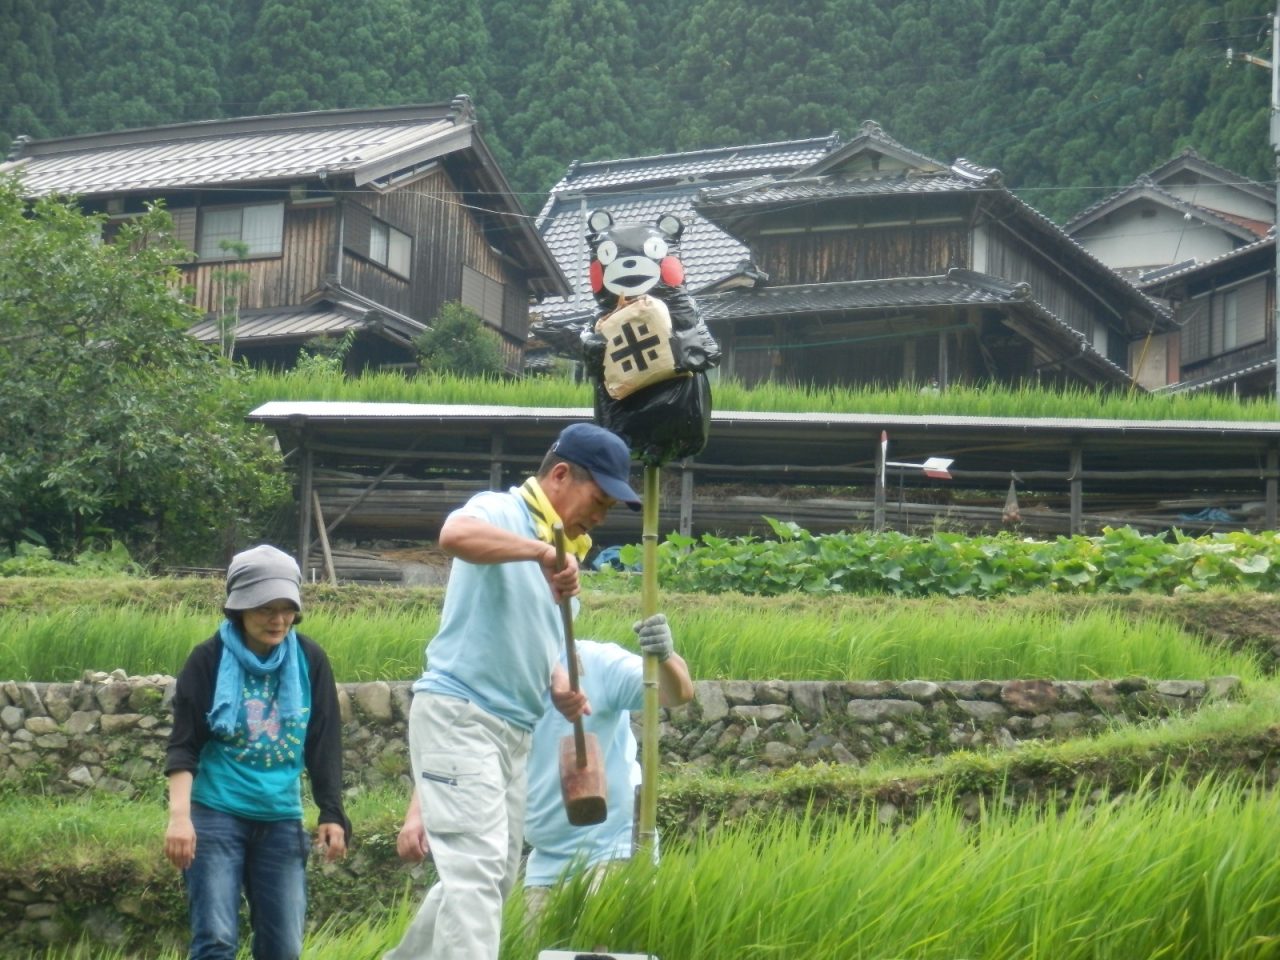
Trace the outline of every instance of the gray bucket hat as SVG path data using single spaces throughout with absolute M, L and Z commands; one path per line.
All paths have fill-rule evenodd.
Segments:
M 227 598 L 223 609 L 239 611 L 254 609 L 276 600 L 288 600 L 301 612 L 302 607 L 300 593 L 301 574 L 297 563 L 292 557 L 273 546 L 264 544 L 239 553 L 233 557 L 227 572 Z

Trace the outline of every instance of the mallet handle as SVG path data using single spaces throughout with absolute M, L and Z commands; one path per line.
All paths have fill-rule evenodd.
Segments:
M 579 690 L 579 678 L 573 627 L 573 618 L 570 597 L 559 601 L 564 631 L 567 663 L 571 690 L 576 694 Z M 580 768 L 586 768 L 587 762 L 585 735 L 581 719 L 573 721 L 576 758 L 576 765 Z M 557 520 L 553 525 L 558 570 L 563 570 L 567 562 L 563 524 Z

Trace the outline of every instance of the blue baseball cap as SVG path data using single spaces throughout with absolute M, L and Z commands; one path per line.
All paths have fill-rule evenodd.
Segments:
M 630 486 L 631 458 L 629 448 L 620 437 L 608 430 L 591 423 L 577 423 L 564 428 L 550 449 L 556 455 L 589 471 L 594 481 L 609 497 L 626 504 L 633 510 L 640 510 L 642 499 Z

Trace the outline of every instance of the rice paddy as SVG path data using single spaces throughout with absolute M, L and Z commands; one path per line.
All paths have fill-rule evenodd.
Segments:
M 1268 788 L 1274 751 L 1269 731 L 1280 729 L 1280 688 L 1254 658 L 1194 627 L 1213 606 L 1239 603 L 1245 621 L 1270 601 L 1224 593 L 1201 598 L 1021 598 L 1005 601 L 671 595 L 663 599 L 696 679 L 1084 679 L 1141 675 L 1165 680 L 1234 674 L 1245 679 L 1245 699 L 1211 704 L 1193 714 L 1122 726 L 1085 738 L 934 758 L 887 755 L 856 769 L 817 768 L 746 776 L 681 771 L 664 775 L 660 792 L 671 804 L 658 868 L 635 861 L 610 873 L 594 893 L 575 880 L 560 887 L 530 931 L 520 897 L 509 902 L 501 960 L 534 960 L 543 948 L 649 953 L 667 960 L 831 960 L 895 958 L 1050 960 L 1061 958 L 1257 958 L 1280 955 L 1280 863 L 1275 856 L 1280 793 Z M 0 679 L 77 680 L 85 668 L 171 674 L 217 624 L 217 584 L 101 582 L 58 586 L 9 584 L 0 596 Z M 99 870 L 116 862 L 152 890 L 176 898 L 176 878 L 158 853 L 166 815 L 161 796 L 149 789 L 130 802 L 101 794 L 79 799 L 0 793 L 0 820 L 25 826 L 0 832 L 0 872 Z M 438 622 L 440 592 L 309 588 L 304 629 L 327 649 L 339 680 L 411 679 L 422 669 L 424 646 Z M 369 899 L 339 897 L 337 911 L 307 937 L 306 960 L 375 960 L 397 943 L 415 908 L 396 880 Z M 357 844 L 387 856 L 405 802 L 399 785 L 350 797 Z M 176 960 L 185 955 L 181 910 L 160 937 L 129 949 L 99 945 L 62 946 L 31 954 L 32 960 Z M 638 597 L 586 592 L 578 636 L 630 642 Z M 887 817 L 879 800 L 886 792 L 915 798 Z M 746 811 L 703 819 L 675 810 Z
M 1274 421 L 1277 417 L 1274 403 L 1263 400 L 1242 400 L 1210 393 L 1156 394 L 1093 391 L 1084 389 L 1046 390 L 1030 387 L 954 385 L 942 393 L 921 392 L 917 386 L 819 386 L 767 383 L 749 387 L 722 377 L 714 384 L 716 410 L 732 411 L 896 414 L 1168 420 Z M 400 374 L 369 372 L 358 378 L 296 370 L 277 374 L 253 374 L 240 383 L 253 407 L 270 400 L 315 401 L 348 401 L 590 408 L 592 404 L 591 386 L 562 378 L 499 380 L 428 374 L 408 378 Z
M 1205 642 L 1173 621 L 1157 617 L 1134 618 L 1103 605 L 1059 611 L 1047 607 L 1012 610 L 942 601 L 909 604 L 817 603 L 744 603 L 741 597 L 719 597 L 668 606 L 679 648 L 697 679 L 870 680 L 1088 679 L 1145 676 L 1166 679 L 1197 679 L 1228 674 L 1256 678 L 1259 668 L 1249 656 Z M 180 603 L 166 608 L 72 606 L 38 613 L 0 613 L 0 678 L 60 682 L 77 681 L 85 668 L 107 671 L 122 667 L 130 675 L 176 674 L 192 647 L 213 633 L 220 617 L 209 609 Z M 409 680 L 422 674 L 425 646 L 438 625 L 438 609 L 352 611 L 329 605 L 308 608 L 301 630 L 325 647 L 339 681 Z M 634 648 L 633 622 L 638 618 L 635 599 L 586 597 L 577 627 L 579 637 L 618 642 Z

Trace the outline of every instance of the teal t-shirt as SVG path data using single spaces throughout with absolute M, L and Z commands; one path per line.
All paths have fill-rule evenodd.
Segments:
M 560 879 L 570 865 L 578 861 L 585 867 L 631 856 L 634 815 L 634 789 L 640 782 L 640 765 L 636 762 L 637 744 L 630 725 L 630 712 L 643 706 L 643 658 L 615 644 L 578 641 L 577 648 L 583 671 L 580 684 L 591 704 L 592 714 L 584 718 L 584 731 L 597 735 L 603 755 L 607 782 L 607 818 L 603 823 L 587 827 L 573 827 L 564 812 L 559 775 L 560 739 L 573 734 L 573 726 L 551 705 L 549 693 L 546 698 L 546 713 L 534 729 L 527 766 L 528 788 L 525 838 L 533 848 L 526 865 L 526 885 L 551 885 Z
M 277 703 L 278 675 L 274 673 L 259 677 L 246 672 L 241 705 L 234 732 L 229 738 L 213 733 L 202 749 L 192 789 L 192 800 L 212 809 L 253 820 L 270 821 L 302 819 L 300 777 L 305 765 L 305 741 L 312 696 L 306 657 L 299 646 L 296 654 L 301 668 L 302 709 L 298 720 L 281 720 Z
M 453 559 L 438 632 L 426 649 L 427 669 L 412 689 L 467 699 L 489 713 L 526 730 L 531 730 L 546 708 L 543 696 L 549 689 L 553 665 L 564 640 L 561 614 L 538 562 L 530 560 L 482 565 Z M 478 519 L 523 536 L 537 538 L 527 505 L 513 488 L 510 493 L 486 492 L 478 494 L 454 514 Z

